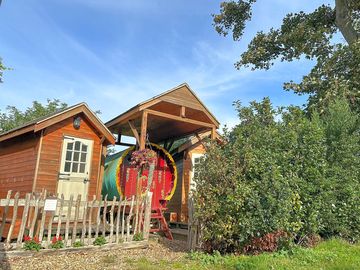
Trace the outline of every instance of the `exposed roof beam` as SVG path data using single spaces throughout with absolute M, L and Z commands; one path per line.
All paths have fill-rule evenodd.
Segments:
M 117 143 L 117 145 L 129 147 L 136 146 L 135 144 L 121 142 L 119 143 Z
M 170 119 L 178 121 L 192 124 L 205 127 L 211 128 L 215 127 L 213 126 L 215 125 L 204 122 L 188 118 L 184 118 L 170 114 L 152 110 L 148 109 L 145 110 L 145 111 L 152 115 L 158 116 L 164 118 Z
M 211 135 L 211 131 L 208 131 L 204 132 L 199 135 L 199 132 L 194 133 L 197 134 L 188 142 L 187 142 L 179 147 L 177 152 L 179 153 L 187 149 L 193 145 L 200 143 L 205 138 L 210 136 Z
M 131 120 L 129 120 L 128 123 L 131 129 L 133 134 L 136 139 L 138 145 L 140 145 L 140 137 L 136 128 Z
M 185 118 L 186 116 L 186 107 L 185 106 L 181 106 L 180 115 L 180 117 Z

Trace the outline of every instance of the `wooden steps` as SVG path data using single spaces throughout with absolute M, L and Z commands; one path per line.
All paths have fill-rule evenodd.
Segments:
M 168 238 L 169 240 L 173 240 L 173 237 L 169 227 L 165 218 L 163 214 L 163 210 L 159 208 L 152 210 L 151 217 L 152 224 L 153 224 L 158 227 L 152 228 L 150 228 L 150 232 L 163 232 L 167 239 Z

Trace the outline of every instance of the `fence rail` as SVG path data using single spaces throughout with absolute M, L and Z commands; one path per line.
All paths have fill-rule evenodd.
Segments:
M 44 248 L 50 247 L 53 236 L 57 238 L 62 237 L 65 247 L 73 246 L 75 242 L 80 241 L 83 246 L 92 245 L 94 240 L 100 236 L 105 237 L 108 243 L 116 243 L 132 241 L 135 234 L 141 234 L 145 240 L 149 237 L 151 209 L 151 201 L 152 193 L 150 192 L 138 199 L 134 197 L 121 199 L 115 197 L 110 202 L 106 196 L 101 200 L 96 200 L 95 196 L 90 200 L 82 200 L 80 195 L 75 198 L 71 195 L 69 199 L 64 199 L 63 195 L 54 198 L 46 196 L 46 191 L 36 196 L 32 194 L 26 194 L 25 198 L 20 198 L 18 191 L 14 196 L 12 191 L 9 191 L 5 199 L 0 199 L 0 241 L 6 249 L 22 249 L 25 235 L 31 238 L 36 237 Z

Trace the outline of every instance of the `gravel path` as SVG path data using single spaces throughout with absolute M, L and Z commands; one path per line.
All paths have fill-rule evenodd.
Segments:
M 179 260 L 185 256 L 185 242 L 176 240 L 170 241 L 166 239 L 155 239 L 150 241 L 149 248 L 143 249 L 119 250 L 115 249 L 109 250 L 97 250 L 73 252 L 54 255 L 43 254 L 35 257 L 17 257 L 11 258 L 4 262 L 2 262 L 0 269 L 6 270 L 29 269 L 33 270 L 42 269 L 67 269 L 65 270 L 75 269 L 79 270 L 84 269 L 131 269 L 131 262 L 144 258 L 150 261 L 168 260 L 173 262 Z

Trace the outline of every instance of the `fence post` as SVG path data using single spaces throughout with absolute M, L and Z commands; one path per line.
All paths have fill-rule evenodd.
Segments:
M 106 194 L 104 198 L 104 205 L 103 209 L 102 218 L 103 227 L 102 236 L 105 237 L 106 235 L 106 223 L 107 225 L 106 217 L 107 211 L 108 201 L 107 197 L 108 199 L 108 194 Z
M 58 223 L 56 233 L 56 237 L 59 238 L 61 229 L 62 221 L 62 214 L 64 203 L 64 196 L 65 195 L 61 194 L 60 207 L 59 206 L 58 219 Z
M 69 199 L 68 201 L 66 222 L 65 229 L 65 235 L 64 240 L 65 246 L 68 246 L 69 232 L 70 229 L 69 229 L 71 217 L 73 202 L 73 194 L 71 194 Z
M 40 196 L 36 197 L 35 200 L 35 205 L 33 213 L 33 215 L 32 219 L 29 233 L 29 237 L 33 238 L 34 234 L 35 227 L 38 220 L 38 215 L 39 203 L 42 195 L 40 193 Z M 30 220 L 30 217 L 29 218 Z
M 120 225 L 121 209 L 121 205 L 122 201 L 121 197 L 119 197 L 118 206 L 117 204 L 118 209 L 117 207 L 116 223 L 116 244 L 118 244 L 120 239 L 119 238 Z
M 116 201 L 116 196 L 114 196 L 113 199 L 111 206 L 110 213 L 110 228 L 109 243 L 112 243 L 113 241 L 114 225 L 114 209 Z
M 194 199 L 191 197 L 189 197 L 188 204 L 188 228 L 187 247 L 189 251 L 191 251 L 196 249 L 198 245 L 199 237 L 199 226 L 197 221 L 194 215 Z
M 38 237 L 39 237 L 39 241 L 42 242 L 44 233 L 45 223 L 46 215 L 46 211 L 44 210 L 45 202 L 47 195 L 47 191 L 45 190 L 41 199 L 42 208 L 42 212 L 41 215 L 42 215 L 41 219 L 39 232 Z
M 88 207 L 88 201 L 86 200 L 84 201 L 83 214 L 82 227 L 81 236 L 80 240 L 83 245 L 84 245 L 85 242 L 86 230 L 87 227 L 86 226 L 87 215 Z
M 143 235 L 144 239 L 147 240 L 149 239 L 150 225 L 151 217 L 152 199 L 152 195 L 153 193 L 149 191 L 146 195 L 144 216 L 144 220 Z
M 131 241 L 133 239 L 130 236 L 130 225 L 131 219 L 133 215 L 133 211 L 134 201 L 135 197 L 133 195 L 132 197 L 131 204 L 129 213 L 127 217 L 127 223 L 126 227 L 127 227 L 126 233 L 127 235 L 126 237 L 127 241 Z
M 0 240 L 2 237 L 3 232 L 6 222 L 7 215 L 9 211 L 9 207 L 11 195 L 12 191 L 10 189 L 7 194 L 5 207 L 4 210 L 2 217 L 2 222 L 0 228 Z
M 29 207 L 30 207 L 31 194 L 27 192 L 25 202 L 23 209 L 23 212 L 21 222 L 20 229 L 18 233 L 17 244 L 17 248 L 20 248 L 23 240 L 24 233 L 27 220 L 28 216 Z
M 81 195 L 80 193 L 77 197 L 75 209 L 75 213 L 74 222 L 73 226 L 72 231 L 71 245 L 73 245 L 76 240 L 77 236 L 77 227 L 79 216 L 81 200 Z
M 92 230 L 92 226 L 93 208 L 95 204 L 96 198 L 95 194 L 94 196 L 93 194 L 93 200 L 92 200 L 89 212 L 88 229 L 88 245 L 92 244 L 91 243 Z

